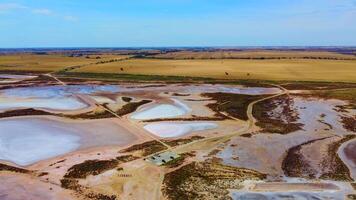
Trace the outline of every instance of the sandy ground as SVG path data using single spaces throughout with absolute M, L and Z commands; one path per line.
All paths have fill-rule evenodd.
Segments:
M 75 198 L 70 192 L 61 188 L 60 186 L 43 182 L 29 175 L 24 175 L 12 173 L 4 172 L 0 172 L 0 178 L 1 182 L 0 187 L 0 199 L 5 200 L 50 200 L 48 199 L 57 200 L 69 200 Z

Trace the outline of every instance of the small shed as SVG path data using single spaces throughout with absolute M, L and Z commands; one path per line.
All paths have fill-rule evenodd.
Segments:
M 159 154 L 157 154 L 146 159 L 148 161 L 154 164 L 159 166 L 171 161 L 180 157 L 179 155 L 171 151 L 167 151 Z

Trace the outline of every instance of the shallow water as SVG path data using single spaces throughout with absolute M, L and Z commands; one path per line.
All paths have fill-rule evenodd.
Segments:
M 189 93 L 194 93 L 198 92 L 205 93 L 214 93 L 218 92 L 225 93 L 244 94 L 249 95 L 256 95 L 275 94 L 280 92 L 282 91 L 278 88 L 273 88 L 253 87 L 246 87 L 239 85 L 233 85 L 235 86 L 229 85 L 224 85 L 218 84 L 214 85 L 204 84 L 202 85 L 184 86 L 183 85 L 182 90 Z
M 119 86 L 109 85 L 69 85 L 67 86 L 55 86 L 33 87 L 29 87 L 9 89 L 3 90 L 0 94 L 7 97 L 20 97 L 31 98 L 29 97 L 36 98 L 51 98 L 58 97 L 69 96 L 73 94 L 92 94 L 98 92 L 117 92 L 121 91 Z
M 172 100 L 176 103 L 174 104 L 162 104 L 139 111 L 134 113 L 131 117 L 132 119 L 141 120 L 157 119 L 162 118 L 171 118 L 181 116 L 186 114 L 192 110 L 187 106 L 179 101 L 175 99 Z
M 214 123 L 201 122 L 189 123 L 181 123 L 167 122 L 163 122 L 161 123 L 155 123 L 149 124 L 143 127 L 146 129 L 146 130 L 157 136 L 165 138 L 182 136 L 190 133 L 196 131 L 201 131 L 205 130 L 214 129 L 218 127 L 218 125 Z
M 44 98 L 19 98 L 5 97 L 0 97 L 0 110 L 10 110 L 24 108 L 41 108 L 45 109 L 62 110 L 76 110 L 88 107 L 88 105 L 80 101 L 76 98 L 72 97 L 66 97 Z
M 73 132 L 57 127 L 56 128 L 41 123 L 37 121 L 21 121 L 21 124 L 16 121 L 6 120 L 2 120 L 0 123 L 0 129 L 2 130 L 0 134 L 0 159 L 10 161 L 20 165 L 28 165 L 40 160 L 48 158 L 67 153 L 76 149 L 80 146 L 79 141 L 80 137 L 75 135 Z
M 264 192 L 260 193 L 254 192 L 233 192 L 232 191 L 231 196 L 233 200 L 344 200 L 343 195 L 337 192 Z
M 0 83 L 6 83 L 4 84 L 12 83 L 21 82 L 19 81 L 30 79 L 36 78 L 36 76 L 20 75 L 4 74 L 0 74 L 0 79 L 4 79 L 5 80 L 0 80 Z
M 332 127 L 332 131 L 336 134 L 341 135 L 345 135 L 349 133 L 349 131 L 345 130 L 340 122 L 341 118 L 338 112 L 334 110 L 338 105 L 345 105 L 344 101 L 336 100 L 328 100 L 312 99 L 294 98 L 294 105 L 299 115 L 298 123 L 304 124 L 303 130 L 310 132 L 318 132 L 327 130 Z
M 88 107 L 88 105 L 73 96 L 73 94 L 91 94 L 97 92 L 103 92 L 108 91 L 115 92 L 119 91 L 119 88 L 115 86 L 92 86 L 89 85 L 85 86 L 53 86 L 39 87 L 17 88 L 4 90 L 0 92 L 0 110 L 4 110 L 24 108 L 37 108 L 59 110 L 75 110 L 82 109 Z
M 27 79 L 34 78 L 37 76 L 22 75 L 5 74 L 0 74 L 0 78 L 9 79 Z
M 351 174 L 351 176 L 355 181 L 356 179 L 356 139 L 354 139 L 343 144 L 339 149 L 338 153 L 343 162 L 345 163 L 350 170 Z
M 13 118 L 0 120 L 0 159 L 9 161 L 21 165 L 27 165 L 32 164 L 38 161 L 50 158 L 68 153 L 78 149 L 111 145 L 126 145 L 134 141 L 137 138 L 125 129 L 121 127 L 111 120 L 95 120 L 78 122 L 74 121 L 66 122 L 59 121 L 60 118 L 54 118 L 48 119 L 44 117 L 25 117 L 21 118 Z
M 308 133 L 302 132 L 296 132 L 285 135 L 275 134 L 269 134 L 265 133 L 256 135 L 250 138 L 240 137 L 236 137 L 231 139 L 227 144 L 225 148 L 217 154 L 217 157 L 221 158 L 224 164 L 231 166 L 253 169 L 263 173 L 266 173 L 274 176 L 278 176 L 283 174 L 283 170 L 281 168 L 281 163 L 288 149 L 295 146 L 311 140 L 317 138 L 317 136 Z

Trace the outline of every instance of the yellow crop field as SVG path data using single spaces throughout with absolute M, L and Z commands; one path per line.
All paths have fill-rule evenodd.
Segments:
M 187 76 L 205 77 L 233 79 L 250 79 L 273 80 L 288 80 L 311 81 L 331 81 L 356 82 L 356 61 L 318 60 L 301 59 L 271 60 L 239 60 L 229 59 L 225 60 L 221 59 L 205 60 L 174 60 L 152 59 L 130 59 L 124 61 L 97 65 L 93 65 L 74 70 L 76 72 L 111 73 L 143 74 L 154 75 L 164 75 Z
M 239 59 L 258 59 L 262 58 L 267 59 L 301 59 L 306 58 L 321 59 L 325 59 L 356 60 L 356 55 L 348 55 L 335 52 L 321 51 L 300 51 L 292 50 L 288 51 L 284 50 L 285 51 L 269 50 L 246 50 L 236 51 L 222 50 L 220 51 L 183 51 L 171 52 L 163 54 L 154 55 L 153 58 L 178 59 L 232 59 L 230 58 Z
M 112 59 L 118 59 L 123 58 L 128 56 L 114 55 L 91 55 L 87 59 L 85 56 L 77 57 L 71 57 L 64 55 L 57 54 L 51 55 L 42 55 L 22 54 L 17 55 L 6 55 L 0 56 L 0 71 L 5 71 L 9 70 L 14 71 L 57 71 L 63 69 L 67 67 L 79 65 L 85 65 L 102 61 L 106 61 Z

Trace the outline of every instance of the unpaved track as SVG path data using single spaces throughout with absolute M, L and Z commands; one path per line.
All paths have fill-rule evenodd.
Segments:
M 272 85 L 281 88 L 282 92 L 274 95 L 257 100 L 252 102 L 248 105 L 247 112 L 248 119 L 244 127 L 231 134 L 225 135 L 226 136 L 221 136 L 213 137 L 195 141 L 187 144 L 178 146 L 172 149 L 175 151 L 181 153 L 188 152 L 193 150 L 197 150 L 205 145 L 207 145 L 207 147 L 211 149 L 222 143 L 223 143 L 231 139 L 232 137 L 247 133 L 250 133 L 254 131 L 258 130 L 258 128 L 255 124 L 257 121 L 253 115 L 253 106 L 258 103 L 273 98 L 284 95 L 289 94 L 288 90 L 278 85 Z M 222 114 L 230 118 L 232 117 L 227 115 L 224 113 L 220 113 Z
M 253 115 L 253 106 L 258 103 L 263 101 L 287 94 L 288 96 L 289 91 L 281 86 L 277 85 L 272 86 L 279 87 L 282 91 L 282 92 L 274 95 L 257 100 L 252 102 L 248 105 L 247 112 L 248 119 L 243 127 L 235 132 L 224 136 L 220 136 L 208 138 L 191 142 L 186 144 L 177 146 L 173 148 L 159 139 L 148 133 L 145 135 L 167 147 L 168 149 L 160 152 L 156 152 L 155 154 L 160 153 L 168 151 L 173 151 L 177 153 L 182 153 L 189 152 L 195 150 L 206 149 L 211 150 L 215 148 L 220 144 L 229 141 L 233 137 L 243 134 L 252 132 L 258 130 L 258 128 L 255 124 L 257 121 Z M 156 187 L 155 191 L 152 191 L 152 195 L 154 196 L 154 199 L 159 199 L 162 197 L 161 192 L 164 176 L 162 170 L 159 175 L 160 177 L 160 183 L 159 187 Z M 112 115 L 121 120 L 124 119 L 111 110 L 97 103 L 97 105 L 111 113 Z M 46 75 L 54 79 L 62 85 L 66 86 L 66 84 L 50 73 Z M 131 123 L 135 128 L 140 129 L 141 128 Z M 232 118 L 224 113 L 220 113 L 227 116 L 230 118 Z M 154 154 L 144 157 L 146 158 L 154 155 Z M 146 164 L 152 166 L 149 162 Z M 150 184 L 149 182 L 145 184 Z M 234 118 L 232 119 L 239 120 Z

